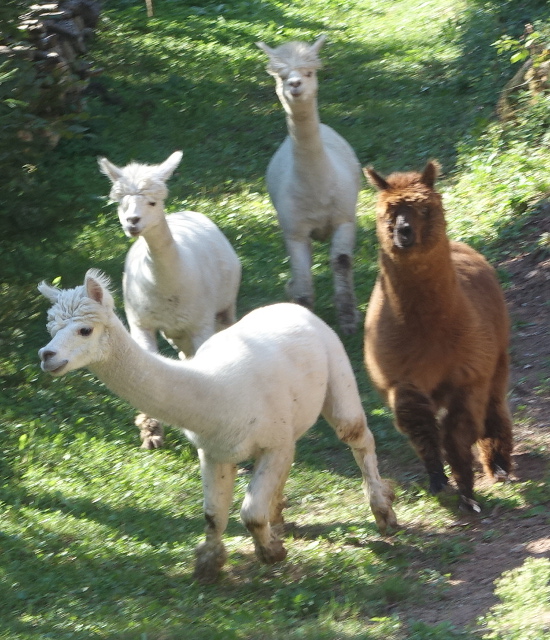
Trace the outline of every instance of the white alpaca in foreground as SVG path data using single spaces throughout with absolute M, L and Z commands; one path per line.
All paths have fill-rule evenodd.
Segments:
M 143 349 L 127 331 L 116 314 L 106 277 L 95 270 L 88 270 L 83 285 L 63 291 L 42 282 L 38 290 L 54 304 L 48 312 L 48 329 L 53 339 L 39 351 L 42 369 L 56 377 L 85 366 L 114 392 L 140 410 L 180 429 L 198 449 L 203 485 L 207 540 L 196 549 L 195 578 L 207 582 L 215 579 L 227 556 L 221 537 L 228 523 L 237 463 L 254 457 L 255 468 L 241 510 L 241 518 L 252 535 L 259 561 L 270 564 L 285 559 L 287 553 L 278 534 L 283 531 L 283 489 L 293 461 L 296 441 L 323 415 L 343 442 L 349 445 L 363 476 L 363 487 L 380 531 L 396 525 L 391 488 L 379 476 L 373 436 L 368 428 L 351 365 L 339 337 L 321 320 L 300 305 L 282 303 L 257 309 L 227 329 L 210 337 L 190 360 L 177 361 Z
M 330 262 L 334 278 L 335 303 L 340 326 L 344 334 L 354 333 L 358 319 L 354 289 L 352 265 L 356 228 L 356 206 L 361 180 L 360 164 L 351 146 L 331 128 L 320 123 L 317 104 L 317 69 L 322 66 L 317 54 L 325 39 L 323 35 L 311 46 L 302 42 L 290 42 L 273 49 L 262 42 L 255 43 L 269 56 L 268 72 L 275 77 L 277 94 L 286 112 L 288 135 L 271 159 L 266 176 L 268 190 L 279 219 L 291 265 L 292 277 L 288 285 L 288 292 L 292 300 L 311 309 L 314 307 L 314 291 L 311 272 L 312 260 L 312 240 L 325 240 L 332 236 Z
M 142 347 L 152 352 L 158 352 L 156 333 L 160 331 L 169 343 L 180 352 L 180 357 L 191 356 L 215 331 L 231 325 L 236 321 L 236 304 L 241 276 L 241 266 L 238 257 L 227 239 L 216 225 L 204 215 L 191 211 L 183 211 L 165 216 L 164 201 L 167 195 L 166 182 L 181 160 L 182 153 L 178 150 L 160 165 L 148 165 L 135 163 L 119 168 L 103 157 L 98 160 L 101 170 L 113 183 L 110 198 L 118 203 L 118 216 L 127 237 L 139 237 L 127 253 L 123 281 L 124 304 L 131 334 Z M 140 428 L 143 448 L 156 448 L 163 444 L 162 424 L 142 414 L 135 419 Z

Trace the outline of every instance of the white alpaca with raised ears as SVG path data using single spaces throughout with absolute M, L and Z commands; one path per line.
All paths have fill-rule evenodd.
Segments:
M 282 303 L 257 309 L 229 328 L 210 337 L 190 360 L 173 360 L 143 349 L 131 336 L 117 316 L 105 276 L 94 270 L 89 270 L 82 286 L 64 291 L 43 283 L 38 288 L 53 304 L 48 314 L 48 329 L 53 339 L 39 352 L 42 368 L 56 377 L 85 366 L 118 395 L 145 413 L 179 428 L 198 449 L 203 486 L 206 539 L 196 550 L 195 578 L 205 582 L 215 580 L 227 557 L 222 538 L 228 522 L 237 463 L 253 458 L 256 464 L 241 510 L 241 518 L 252 535 L 258 560 L 268 564 L 283 560 L 287 554 L 280 537 L 283 529 L 284 487 L 293 461 L 296 441 L 323 415 L 343 442 L 350 446 L 363 477 L 363 488 L 381 532 L 397 524 L 392 507 L 393 491 L 379 476 L 373 436 L 367 426 L 353 371 L 343 346 L 336 333 L 310 311 L 296 304 Z
M 236 253 L 220 229 L 207 217 L 197 212 L 185 211 L 165 215 L 164 202 L 168 192 L 166 182 L 181 161 L 182 151 L 175 151 L 162 164 L 154 165 L 131 163 L 121 169 L 105 158 L 98 159 L 100 169 L 112 182 L 110 198 L 118 203 L 119 220 L 126 235 L 137 240 L 128 251 L 123 278 L 124 306 L 131 334 L 140 345 L 151 352 L 158 352 L 157 331 L 161 333 L 183 358 L 191 356 L 216 331 L 235 323 L 237 298 L 241 276 L 241 265 Z M 135 420 L 140 429 L 144 448 L 156 448 L 163 444 L 163 432 L 161 423 L 141 413 Z
M 292 300 L 310 309 L 314 308 L 314 289 L 311 271 L 312 261 L 312 240 L 326 240 L 331 237 L 330 262 L 334 280 L 334 294 L 339 324 L 343 333 L 348 334 L 355 332 L 359 316 L 356 306 L 353 278 L 353 255 L 356 231 L 356 208 L 361 179 L 361 166 L 351 146 L 334 130 L 320 122 L 317 104 L 317 70 L 322 66 L 318 54 L 326 36 L 321 36 L 313 45 L 292 41 L 273 49 L 262 42 L 255 43 L 269 56 L 268 72 L 275 77 L 277 94 L 286 113 L 288 135 L 270 161 L 266 176 L 268 190 L 282 229 L 292 273 L 287 289 Z

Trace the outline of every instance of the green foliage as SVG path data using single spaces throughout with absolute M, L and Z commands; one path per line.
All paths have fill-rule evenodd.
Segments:
M 531 557 L 526 559 L 522 566 L 506 572 L 496 582 L 495 593 L 501 601 L 483 621 L 491 631 L 485 637 L 489 640 L 542 640 L 550 637 L 550 561 L 546 558 L 535 558 Z
M 510 54 L 510 63 L 513 64 L 531 58 L 534 66 L 537 67 L 550 59 L 550 24 L 539 21 L 535 25 L 527 24 L 524 33 L 518 38 L 514 38 L 507 35 L 502 36 L 492 44 L 496 49 L 499 54 L 506 53 Z

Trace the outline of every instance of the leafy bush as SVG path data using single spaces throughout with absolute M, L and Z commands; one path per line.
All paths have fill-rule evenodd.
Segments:
M 504 573 L 496 582 L 495 594 L 499 597 L 501 603 L 493 607 L 491 612 L 484 621 L 491 632 L 483 636 L 487 640 L 539 640 L 550 637 L 550 560 L 546 558 L 540 558 L 528 557 L 522 566 Z

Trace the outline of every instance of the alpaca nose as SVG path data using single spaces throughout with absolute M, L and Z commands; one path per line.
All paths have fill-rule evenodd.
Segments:
M 136 225 L 140 220 L 140 217 L 138 216 L 127 217 L 127 222 L 132 225 Z
M 406 248 L 412 246 L 415 241 L 415 235 L 414 230 L 410 223 L 402 216 L 397 216 L 394 234 L 394 243 L 400 248 Z
M 289 85 L 294 88 L 297 88 L 301 86 L 302 82 L 303 81 L 299 78 L 293 78 L 289 80 Z
M 43 348 L 38 351 L 40 359 L 44 362 L 46 362 L 56 355 L 56 352 L 45 348 Z

